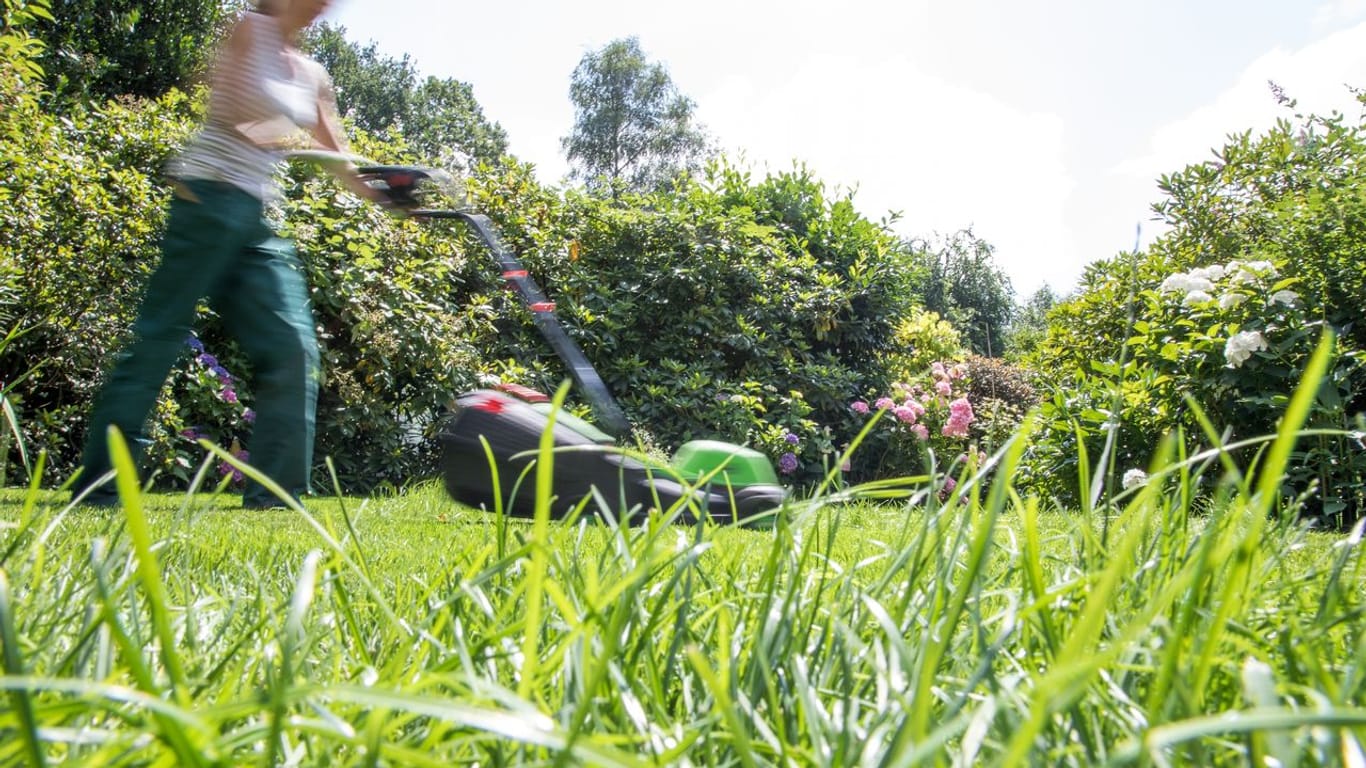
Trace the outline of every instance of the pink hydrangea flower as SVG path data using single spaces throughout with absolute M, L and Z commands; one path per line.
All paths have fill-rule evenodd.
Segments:
M 970 422 L 974 419 L 974 413 L 970 401 L 965 397 L 961 397 L 950 403 L 950 409 L 951 415 L 958 416 Z
M 967 437 L 969 433 L 967 423 L 963 421 L 951 418 L 944 424 L 941 431 L 943 435 L 950 437 Z
M 905 405 L 901 405 L 893 408 L 893 413 L 899 421 L 908 424 L 915 424 L 918 417 L 915 410 Z
M 950 382 L 947 380 L 938 380 L 935 385 L 935 389 L 936 393 L 942 396 L 947 397 L 952 394 L 952 388 Z
M 890 397 L 881 397 L 874 403 L 875 407 L 880 410 L 888 410 L 894 407 L 894 403 Z
M 916 424 L 911 427 L 911 431 L 919 440 L 924 441 L 928 440 L 929 436 L 928 428 L 923 424 Z
M 851 403 L 850 407 L 855 413 L 862 414 L 867 414 L 870 410 L 868 405 L 865 401 L 857 400 Z

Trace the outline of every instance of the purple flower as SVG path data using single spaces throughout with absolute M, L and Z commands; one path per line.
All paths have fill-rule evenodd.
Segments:
M 869 406 L 865 401 L 857 400 L 851 403 L 850 407 L 855 413 L 862 414 L 866 414 L 870 411 Z
M 220 476 L 226 476 L 231 475 L 234 482 L 241 482 L 244 478 L 242 472 L 226 461 L 221 461 L 218 466 Z
M 227 461 L 220 461 L 218 468 L 220 476 L 224 476 L 231 475 L 234 482 L 239 483 L 243 481 L 244 477 L 242 472 Z M 243 462 L 248 462 L 250 455 L 246 449 L 239 449 L 231 452 L 233 456 Z
M 224 402 L 231 403 L 238 403 L 238 398 L 236 392 L 232 388 L 225 387 L 220 393 L 220 397 Z
M 206 353 L 200 353 L 196 359 L 201 364 L 207 367 L 212 368 L 218 366 L 218 361 L 213 355 Z
M 202 435 L 196 428 L 188 428 L 183 430 L 179 433 L 181 437 L 193 441 L 199 439 Z
M 779 460 L 779 470 L 784 474 L 790 474 L 796 471 L 798 467 L 798 460 L 794 453 L 788 452 L 782 455 Z
M 254 424 L 256 417 L 256 412 L 250 408 L 244 408 L 241 418 L 246 424 Z
M 204 349 L 202 342 L 192 335 L 187 337 L 185 344 L 192 350 L 197 353 L 202 353 Z
M 937 495 L 941 501 L 946 501 L 956 489 L 957 485 L 956 479 L 951 476 L 945 476 L 943 483 Z
M 797 445 L 800 441 L 800 436 L 790 432 L 785 435 L 785 440 L 788 444 Z
M 227 384 L 232 381 L 232 376 L 227 370 L 220 365 L 216 365 L 211 368 L 211 370 L 217 377 L 221 383 Z

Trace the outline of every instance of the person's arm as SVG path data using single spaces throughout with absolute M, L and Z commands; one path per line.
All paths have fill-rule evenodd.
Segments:
M 316 148 L 343 154 L 348 152 L 347 143 L 336 103 L 335 92 L 331 79 L 320 65 L 310 61 L 318 74 L 317 118 L 310 132 Z M 378 203 L 385 202 L 384 195 L 366 184 L 360 178 L 353 163 L 327 165 L 327 169 L 335 176 L 352 192 L 363 199 Z

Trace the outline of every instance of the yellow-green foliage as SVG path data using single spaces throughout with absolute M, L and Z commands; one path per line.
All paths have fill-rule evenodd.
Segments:
M 889 356 L 889 371 L 900 380 L 910 380 L 921 375 L 936 361 L 962 360 L 966 354 L 961 334 L 952 324 L 933 311 L 914 309 L 904 316 L 895 327 L 893 349 Z

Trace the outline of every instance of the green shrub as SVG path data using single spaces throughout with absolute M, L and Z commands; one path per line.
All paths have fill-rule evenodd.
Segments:
M 718 437 L 763 448 L 799 483 L 816 479 L 862 425 L 847 408 L 855 396 L 886 386 L 885 361 L 903 317 L 915 308 L 904 254 L 884 227 L 860 217 L 849 200 L 827 200 L 818 181 L 797 172 L 757 181 L 724 166 L 667 194 L 634 199 L 626 207 L 537 185 L 531 167 L 510 163 L 474 174 L 470 192 L 559 306 L 558 315 L 604 376 L 643 435 L 669 451 L 691 438 Z M 435 428 L 450 396 L 488 380 L 508 380 L 552 390 L 566 374 L 517 298 L 508 292 L 484 246 L 460 225 L 399 221 L 355 199 L 313 168 L 287 168 L 278 226 L 296 242 L 307 269 L 324 361 L 316 455 L 334 461 L 343 489 L 357 491 L 427 476 L 435 470 Z M 158 171 L 196 124 L 200 99 L 175 92 L 157 101 L 116 103 L 57 119 L 34 111 L 4 118 L 31 122 L 0 154 L 1 254 L 19 270 L 0 314 L 33 331 L 3 353 L 4 371 L 21 371 L 41 362 L 38 374 L 17 391 L 28 445 L 49 452 L 49 482 L 60 482 L 75 469 L 91 399 L 127 336 L 140 290 L 156 261 L 166 196 Z M 183 484 L 204 456 L 195 435 L 250 451 L 252 370 L 209 307 L 202 307 L 195 338 L 157 403 L 146 460 L 168 485 Z M 356 150 L 381 161 L 403 162 L 403 147 L 383 147 L 361 135 Z
M 1284 122 L 1262 137 L 1235 136 L 1217 161 L 1193 166 L 1161 180 L 1168 198 L 1155 207 L 1173 226 L 1146 254 L 1120 257 L 1088 268 L 1079 295 L 1052 310 L 1049 334 L 1031 361 L 1038 370 L 1053 372 L 1054 395 L 1044 399 L 1044 424 L 1027 470 L 1043 487 L 1066 494 L 1076 489 L 1074 442 L 1079 433 L 1093 459 L 1098 457 L 1109 425 L 1119 424 L 1118 462 L 1141 468 L 1166 434 L 1178 429 L 1194 442 L 1205 442 L 1190 400 L 1233 439 L 1272 433 L 1305 361 L 1324 330 L 1338 334 L 1338 356 L 1310 415 L 1310 428 L 1350 430 L 1366 402 L 1359 352 L 1366 337 L 1358 318 L 1366 300 L 1366 266 L 1359 257 L 1366 241 L 1366 136 L 1340 118 L 1310 117 L 1297 127 Z M 1345 521 L 1355 516 L 1362 497 L 1363 454 L 1353 438 L 1324 436 L 1302 441 L 1283 488 L 1288 495 L 1316 488 L 1314 512 Z M 1112 413 L 1117 391 L 1120 408 Z
M 156 260 L 156 242 L 164 222 L 165 190 L 156 179 L 156 168 L 185 135 L 194 106 L 184 95 L 177 95 L 149 104 L 109 104 L 99 110 L 79 110 L 59 119 L 23 103 L 0 118 L 8 126 L 23 125 L 0 136 L 0 256 L 19 277 L 17 294 L 0 297 L 15 302 L 2 310 L 13 327 L 28 330 L 0 355 L 0 371 L 35 371 L 18 390 L 28 447 L 32 452 L 47 450 L 53 478 L 70 474 L 84 433 L 86 412 L 102 372 L 127 337 L 136 296 Z
M 976 416 L 973 426 L 974 440 L 984 450 L 990 452 L 1001 446 L 1015 433 L 1029 411 L 1041 401 L 1032 381 L 1034 374 L 1024 367 L 1012 364 L 998 358 L 971 355 L 964 361 L 966 381 L 968 385 L 966 395 L 975 408 Z
M 849 401 L 888 382 L 884 360 L 901 317 L 914 308 L 903 253 L 886 229 L 859 216 L 849 200 L 826 200 L 823 185 L 800 171 L 755 181 L 733 168 L 717 166 L 701 179 L 683 181 L 674 191 L 627 199 L 621 205 L 569 192 L 561 203 L 546 199 L 528 182 L 480 187 L 476 198 L 504 225 L 509 241 L 526 256 L 528 266 L 558 304 L 559 314 L 619 398 L 630 417 L 669 449 L 691 438 L 716 437 L 757 446 L 790 471 L 790 481 L 803 482 L 819 478 L 836 447 L 850 441 L 861 425 L 848 410 Z M 538 341 L 537 362 L 556 373 L 562 369 Z M 530 349 L 503 347 L 506 352 L 523 355 Z
M 933 311 L 917 308 L 904 314 L 894 330 L 893 347 L 886 356 L 889 373 L 900 379 L 911 378 L 923 374 L 935 361 L 955 361 L 963 359 L 967 351 L 961 335 L 954 325 Z

